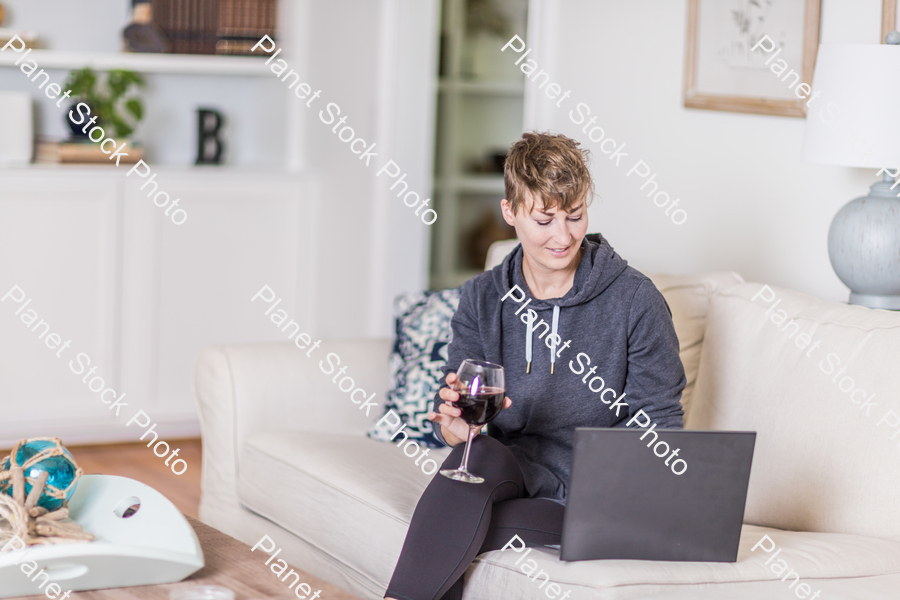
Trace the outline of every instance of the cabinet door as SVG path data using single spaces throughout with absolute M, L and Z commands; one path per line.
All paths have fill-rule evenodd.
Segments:
M 57 436 L 69 444 L 111 441 L 136 441 L 143 431 L 125 422 L 143 409 L 163 438 L 200 434 L 192 390 L 192 368 L 199 350 L 211 344 L 286 339 L 265 313 L 268 305 L 250 299 L 266 284 L 282 299 L 280 306 L 308 333 L 314 334 L 311 300 L 315 210 L 310 184 L 293 176 L 251 174 L 162 171 L 155 180 L 189 213 L 183 225 L 176 225 L 139 187 L 141 182 L 123 178 L 119 172 L 68 170 L 50 171 L 30 170 L 4 175 L 0 192 L 0 296 L 9 296 L 0 303 L 0 448 L 24 437 Z M 118 418 L 99 397 L 106 387 L 126 396 Z M 62 341 L 56 349 L 48 348 L 46 338 L 55 332 Z M 27 326 L 21 319 L 30 320 L 31 309 L 38 317 Z
M 120 427 L 96 393 L 89 390 L 81 375 L 76 376 L 69 364 L 80 370 L 76 356 L 83 352 L 97 368 L 92 377 L 101 377 L 105 386 L 118 389 L 118 355 L 117 338 L 119 273 L 118 269 L 119 217 L 118 182 L 108 178 L 79 177 L 65 180 L 37 173 L 26 173 L 4 172 L 0 189 L 0 297 L 7 297 L 0 304 L 0 448 L 22 437 L 89 434 L 73 441 L 91 439 L 91 432 Z M 51 350 L 46 341 L 54 334 L 59 336 L 58 346 Z M 24 300 L 15 302 L 22 295 L 12 289 L 16 286 L 24 292 Z M 29 326 L 25 322 L 36 316 Z
M 122 326 L 123 380 L 127 388 L 144 392 L 146 411 L 170 436 L 199 434 L 192 388 L 192 367 L 201 348 L 214 344 L 287 339 L 265 314 L 270 304 L 250 299 L 264 286 L 269 286 L 283 300 L 278 306 L 301 325 L 301 331 L 310 331 L 311 255 L 315 206 L 308 185 L 295 179 L 282 178 L 211 176 L 198 178 L 168 176 L 164 181 L 168 193 L 181 199 L 189 217 L 183 225 L 176 225 L 135 186 L 126 189 Z

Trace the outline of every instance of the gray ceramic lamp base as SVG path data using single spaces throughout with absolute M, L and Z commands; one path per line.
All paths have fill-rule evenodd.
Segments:
M 828 233 L 828 247 L 831 263 L 838 277 L 851 290 L 849 303 L 874 308 L 900 310 L 900 200 L 897 196 L 900 191 L 900 184 L 892 191 L 893 181 L 882 181 L 871 185 L 869 195 L 854 199 L 843 207 L 834 217 Z

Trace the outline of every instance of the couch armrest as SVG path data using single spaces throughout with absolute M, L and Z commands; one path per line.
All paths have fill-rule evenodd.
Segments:
M 389 383 L 388 360 L 391 344 L 390 339 L 350 339 L 325 341 L 307 357 L 307 350 L 300 350 L 292 342 L 223 345 L 205 348 L 199 355 L 195 365 L 193 386 L 199 409 L 203 446 L 203 506 L 211 496 L 233 506 L 237 505 L 236 483 L 242 445 L 248 436 L 267 430 L 290 430 L 298 432 L 343 433 L 362 436 L 369 425 L 381 416 Z M 332 379 L 343 366 L 347 371 L 336 380 L 349 376 L 357 387 L 363 388 L 378 406 L 371 408 L 368 417 Z M 328 371 L 334 368 L 334 373 L 326 375 L 319 363 Z

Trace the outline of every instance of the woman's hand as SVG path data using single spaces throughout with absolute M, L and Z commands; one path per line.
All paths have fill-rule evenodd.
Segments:
M 441 427 L 441 432 L 444 438 L 450 446 L 455 446 L 466 441 L 468 437 L 469 425 L 460 417 L 461 411 L 453 404 L 460 399 L 460 394 L 452 389 L 458 381 L 456 373 L 449 373 L 446 377 L 446 382 L 449 388 L 442 388 L 439 393 L 440 398 L 445 402 L 439 406 L 439 413 L 429 412 L 427 418 Z M 509 408 L 513 402 L 507 396 L 504 400 L 503 408 Z

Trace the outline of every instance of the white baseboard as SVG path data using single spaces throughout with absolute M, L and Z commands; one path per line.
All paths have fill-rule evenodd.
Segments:
M 72 446 L 79 445 L 138 442 L 143 430 L 135 427 L 125 428 L 124 423 L 114 422 L 98 423 L 96 419 L 82 419 L 66 417 L 22 420 L 12 423 L 8 422 L 0 424 L 0 448 L 11 448 L 19 439 L 37 437 L 58 437 L 67 445 Z M 168 440 L 200 437 L 200 429 L 199 418 L 194 414 L 179 413 L 167 415 L 163 414 L 153 415 L 154 421 L 158 424 L 154 431 L 159 433 L 160 439 Z

